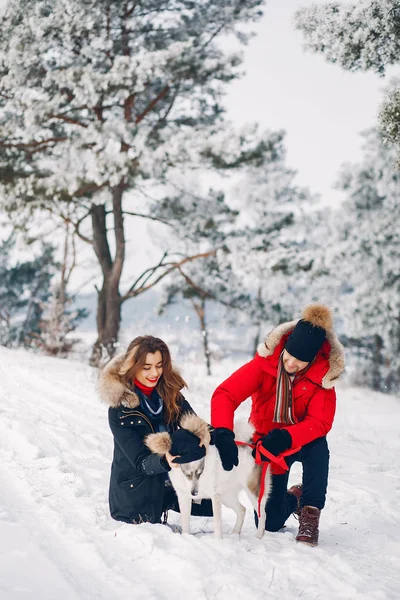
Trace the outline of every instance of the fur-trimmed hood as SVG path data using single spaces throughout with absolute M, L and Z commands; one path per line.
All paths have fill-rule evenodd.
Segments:
M 99 377 L 97 385 L 97 389 L 101 399 L 112 408 L 117 408 L 122 405 L 132 408 L 137 408 L 140 404 L 139 398 L 135 392 L 125 385 L 119 371 L 125 357 L 125 353 L 121 353 L 113 358 L 101 371 Z
M 100 372 L 97 384 L 97 390 L 101 399 L 112 408 L 117 408 L 121 406 L 136 408 L 140 405 L 140 400 L 137 394 L 125 384 L 123 378 L 119 373 L 122 364 L 125 358 L 125 353 L 121 353 L 113 358 L 110 362 L 105 365 Z
M 326 340 L 314 361 L 319 362 L 324 353 L 328 362 L 327 371 L 322 378 L 321 384 L 323 388 L 328 389 L 332 388 L 339 377 L 344 370 L 345 366 L 345 358 L 344 349 L 334 332 L 332 318 L 327 313 L 328 309 L 322 305 L 314 304 L 306 307 L 303 312 L 302 318 L 313 323 L 313 316 L 315 315 L 317 326 L 326 325 Z M 296 325 L 299 319 L 284 323 L 278 326 L 269 333 L 263 343 L 259 344 L 256 352 L 262 357 L 274 356 L 282 351 L 287 338 Z M 321 322 L 321 313 L 326 318 L 325 322 Z M 311 377 L 313 364 L 308 371 Z
M 208 425 L 205 421 L 193 413 L 187 413 L 181 418 L 180 427 L 191 432 L 199 438 L 199 446 L 203 446 L 207 449 L 210 443 L 211 436 Z M 172 439 L 169 433 L 165 432 L 158 432 L 160 433 L 151 434 L 146 437 L 145 442 L 147 446 L 152 452 L 162 456 L 172 449 Z

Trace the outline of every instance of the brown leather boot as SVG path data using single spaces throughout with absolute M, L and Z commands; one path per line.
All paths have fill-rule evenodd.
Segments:
M 299 530 L 295 541 L 306 543 L 312 546 L 318 546 L 320 510 L 317 507 L 305 506 L 301 509 L 299 520 Z
M 302 493 L 302 484 L 296 484 L 287 490 L 288 493 L 293 495 L 295 496 L 297 500 L 297 504 L 296 508 L 293 512 L 292 514 L 297 516 L 298 518 L 300 515 L 301 510 L 300 505 L 300 500 Z

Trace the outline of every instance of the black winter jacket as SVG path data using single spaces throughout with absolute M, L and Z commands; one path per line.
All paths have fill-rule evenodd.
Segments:
M 162 511 L 175 507 L 176 497 L 171 488 L 165 485 L 169 468 L 168 464 L 164 458 L 150 452 L 144 442 L 145 437 L 155 431 L 152 422 L 142 409 L 138 395 L 124 385 L 118 373 L 124 355 L 118 355 L 101 372 L 98 385 L 100 396 L 109 406 L 109 423 L 114 439 L 114 452 L 110 478 L 109 497 L 110 514 L 114 519 L 131 523 L 139 523 L 143 522 L 160 523 Z M 183 414 L 192 410 L 190 404 L 181 396 L 181 410 L 177 420 L 168 426 L 171 431 L 175 430 Z
M 165 504 L 165 490 L 166 474 L 170 469 L 165 459 L 156 454 L 151 453 L 144 443 L 144 438 L 149 434 L 154 432 L 150 419 L 139 409 L 121 408 L 109 408 L 109 424 L 114 437 L 114 453 L 111 471 L 109 494 L 110 513 L 114 519 L 129 522 L 144 522 L 159 523 L 163 510 L 174 507 Z M 191 408 L 187 401 L 182 398 L 180 417 Z M 178 422 L 170 424 L 172 430 L 177 428 Z

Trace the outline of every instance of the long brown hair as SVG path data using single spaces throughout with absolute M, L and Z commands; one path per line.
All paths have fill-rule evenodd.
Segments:
M 188 386 L 179 373 L 173 369 L 169 349 L 165 342 L 158 338 L 149 335 L 137 337 L 130 343 L 119 371 L 125 384 L 130 387 L 136 378 L 136 374 L 144 367 L 148 353 L 153 353 L 160 351 L 162 358 L 162 364 L 163 372 L 157 384 L 156 388 L 164 402 L 164 406 L 166 413 L 166 421 L 169 423 L 178 417 L 180 412 L 179 401 L 181 389 Z

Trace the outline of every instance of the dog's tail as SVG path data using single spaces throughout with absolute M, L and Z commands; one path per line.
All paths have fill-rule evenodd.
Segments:
M 249 422 L 240 421 L 234 425 L 234 430 L 235 436 L 235 440 L 247 443 L 251 442 L 255 429 L 253 425 Z

